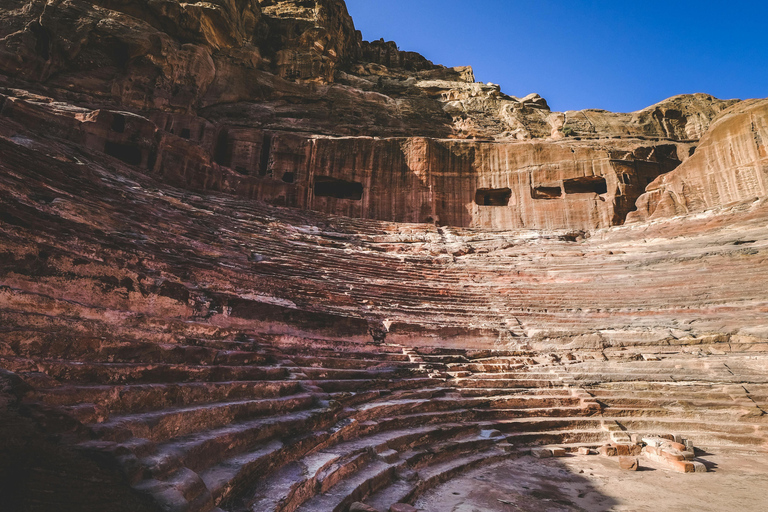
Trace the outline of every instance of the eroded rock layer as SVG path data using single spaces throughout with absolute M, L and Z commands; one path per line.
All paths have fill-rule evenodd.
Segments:
M 522 454 L 531 445 L 557 445 L 556 453 L 615 443 L 627 450 L 633 439 L 673 434 L 704 450 L 768 450 L 765 410 L 768 405 L 768 225 L 766 100 L 724 101 L 702 94 L 674 97 L 636 113 L 555 112 L 536 94 L 516 98 L 475 80 L 471 68 L 445 68 L 385 41 L 363 42 L 341 0 L 159 1 L 0 0 L 0 510 L 338 512 L 411 503 L 464 470 Z
M 735 105 L 721 114 L 708 132 L 703 137 L 695 155 L 688 161 L 672 172 L 659 178 L 647 188 L 647 192 L 637 201 L 638 211 L 632 214 L 635 219 L 643 220 L 668 217 L 701 211 L 724 205 L 763 198 L 768 194 L 768 150 L 765 142 L 768 137 L 768 100 L 750 100 Z

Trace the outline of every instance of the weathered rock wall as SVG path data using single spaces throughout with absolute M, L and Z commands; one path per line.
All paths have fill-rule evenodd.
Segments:
M 220 128 L 196 116 L 153 114 L 154 122 L 142 116 L 117 111 L 62 108 L 49 98 L 8 91 L 1 98 L 0 114 L 34 131 L 41 126 L 68 140 L 105 153 L 174 185 L 199 191 L 225 192 L 274 204 L 360 218 L 500 229 L 529 228 L 589 230 L 621 224 L 648 182 L 679 165 L 678 154 L 687 153 L 686 145 L 637 141 L 617 141 L 610 144 L 567 140 L 556 142 L 482 142 L 409 138 L 330 138 L 234 127 Z
M 721 206 L 736 202 L 764 198 L 768 193 L 768 150 L 766 145 L 768 140 L 768 100 L 751 100 L 734 105 L 716 118 L 708 132 L 704 135 L 694 155 L 674 171 L 655 180 L 637 202 L 638 211 L 631 216 L 631 220 L 638 221 L 676 216 Z

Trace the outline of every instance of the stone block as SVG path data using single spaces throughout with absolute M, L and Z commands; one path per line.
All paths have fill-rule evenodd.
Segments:
M 639 467 L 639 460 L 635 457 L 623 456 L 619 456 L 619 465 L 622 470 L 637 471 Z
M 655 456 L 659 456 L 660 454 L 660 449 L 654 446 L 652 446 L 648 445 L 648 446 L 643 447 L 642 452 L 648 455 Z
M 695 472 L 708 472 L 707 466 L 703 463 L 698 461 L 692 461 L 693 467 L 694 465 Z
M 650 436 L 646 437 L 643 437 L 642 440 L 647 446 L 654 447 L 658 447 L 662 445 L 666 440 L 660 437 L 654 436 Z
M 673 470 L 677 472 L 686 473 L 691 473 L 695 472 L 695 467 L 692 462 L 671 460 L 668 463 L 668 467 Z
M 581 455 L 589 455 L 593 454 L 593 450 L 587 447 L 579 447 L 577 451 L 578 454 Z
M 551 452 L 554 457 L 565 457 L 566 455 L 566 450 L 563 448 L 553 448 L 552 447 Z
M 618 455 L 618 453 L 616 447 L 608 445 L 605 445 L 598 448 L 598 451 L 600 455 L 612 457 Z
M 532 448 L 531 450 L 531 454 L 533 457 L 540 458 L 547 458 L 552 457 L 552 452 L 550 449 L 546 448 Z
M 663 445 L 664 448 L 671 448 L 678 451 L 682 452 L 686 450 L 686 448 L 684 444 L 676 442 L 668 442 Z
M 676 450 L 663 449 L 661 454 L 666 460 L 675 461 L 684 461 L 685 459 L 684 455 L 680 452 Z
M 617 454 L 619 456 L 636 456 L 641 454 L 642 447 L 634 444 L 613 443 L 609 446 L 616 448 Z

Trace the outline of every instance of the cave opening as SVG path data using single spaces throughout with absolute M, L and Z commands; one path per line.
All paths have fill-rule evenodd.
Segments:
M 511 188 L 503 188 L 499 189 L 477 189 L 475 197 L 475 204 L 482 206 L 508 206 L 512 193 Z
M 540 199 L 547 200 L 560 199 L 562 195 L 562 191 L 561 187 L 557 186 L 536 186 L 531 191 L 531 197 L 534 199 Z
M 565 180 L 563 182 L 563 187 L 566 194 L 587 194 L 592 193 L 600 195 L 607 193 L 607 184 L 605 178 L 598 176 L 587 176 L 585 177 L 576 178 Z
M 127 144 L 110 141 L 105 141 L 105 153 L 118 159 L 130 165 L 140 165 L 142 160 L 142 154 L 140 148 L 134 144 Z
M 338 199 L 361 200 L 364 188 L 362 184 L 358 182 L 354 182 L 323 176 L 316 176 L 314 184 L 314 195 L 318 197 L 330 197 Z
M 268 171 L 270 160 L 270 156 L 272 142 L 272 138 L 270 134 L 265 133 L 263 138 L 260 155 L 259 156 L 259 162 L 258 175 L 262 177 L 266 176 Z
M 114 114 L 112 119 L 111 130 L 117 133 L 124 133 L 126 124 L 126 120 L 124 115 L 120 114 Z
M 231 155 L 229 144 L 229 138 L 227 129 L 222 129 L 218 134 L 214 150 L 214 162 L 220 165 L 228 167 L 230 165 Z
M 36 40 L 35 45 L 35 51 L 46 61 L 50 60 L 51 42 L 51 37 L 47 29 L 41 26 L 39 22 L 34 22 L 29 25 L 29 28 Z

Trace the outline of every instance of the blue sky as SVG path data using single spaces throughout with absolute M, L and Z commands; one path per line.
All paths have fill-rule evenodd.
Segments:
M 768 0 L 699 1 L 615 0 L 347 0 L 348 8 L 364 38 L 394 40 L 402 50 L 418 51 L 433 62 L 449 66 L 472 65 L 478 81 L 499 83 L 505 93 L 516 96 L 537 92 L 547 99 L 553 110 L 593 108 L 627 112 L 640 109 L 676 94 L 704 92 L 723 98 L 768 97 Z

